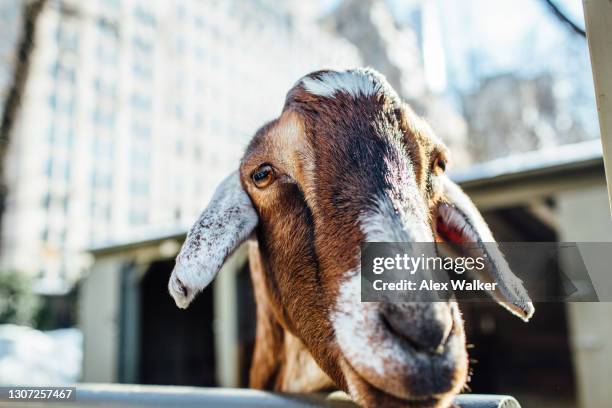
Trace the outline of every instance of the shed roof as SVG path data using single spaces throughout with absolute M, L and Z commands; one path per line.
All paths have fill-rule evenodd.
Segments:
M 603 159 L 601 141 L 597 139 L 583 142 L 558 146 L 541 150 L 517 154 L 473 165 L 466 169 L 451 173 L 451 178 L 463 187 L 470 187 L 475 185 L 497 183 L 513 179 L 546 175 L 562 174 L 567 171 L 597 167 L 601 167 L 603 173 Z

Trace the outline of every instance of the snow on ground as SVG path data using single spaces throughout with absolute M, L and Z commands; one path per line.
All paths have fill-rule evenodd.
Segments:
M 0 385 L 58 385 L 75 383 L 80 379 L 82 362 L 82 333 L 77 329 L 72 328 L 42 332 L 28 327 L 13 325 L 0 325 Z

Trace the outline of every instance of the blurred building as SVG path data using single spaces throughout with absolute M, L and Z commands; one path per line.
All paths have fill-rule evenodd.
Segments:
M 442 97 L 442 90 L 445 79 L 444 68 L 444 52 L 439 35 L 439 23 L 436 13 L 436 3 L 431 1 L 413 0 L 408 2 L 414 15 L 410 22 L 399 23 L 390 8 L 389 2 L 382 0 L 345 0 L 328 16 L 323 20 L 323 27 L 345 38 L 357 47 L 364 64 L 373 67 L 386 76 L 387 80 L 418 114 L 425 118 L 437 134 L 449 147 L 452 152 L 454 166 L 465 167 L 472 161 L 468 149 L 467 125 L 460 113 Z
M 568 100 L 568 84 L 549 74 L 543 74 L 530 79 L 524 79 L 512 74 L 505 74 L 486 79 L 477 90 L 463 97 L 463 104 L 469 126 L 471 150 L 477 162 L 506 156 L 512 153 L 531 151 L 568 143 L 574 143 L 591 137 L 572 114 L 573 105 Z
M 40 19 L 32 65 L 21 113 L 13 135 L 7 166 L 9 192 L 2 241 L 2 266 L 36 274 L 47 290 L 60 290 L 76 278 L 88 261 L 81 251 L 92 244 L 143 236 L 174 227 L 180 229 L 191 222 L 223 175 L 236 168 L 244 145 L 257 128 L 280 113 L 286 92 L 304 73 L 324 67 L 345 68 L 361 64 L 354 46 L 325 32 L 306 19 L 299 19 L 279 2 L 262 0 L 240 1 L 177 1 L 103 0 L 83 1 L 51 0 Z

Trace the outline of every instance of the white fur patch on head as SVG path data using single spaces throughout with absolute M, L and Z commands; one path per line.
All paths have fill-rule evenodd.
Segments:
M 243 242 L 247 239 L 258 223 L 258 217 L 247 194 L 241 186 L 239 173 L 236 171 L 224 180 L 216 190 L 208 206 L 191 229 L 176 259 L 176 264 L 169 282 L 169 291 L 179 308 L 186 308 L 193 299 L 195 295 L 209 284 L 221 267 L 227 256 Z
M 415 203 L 409 203 L 409 207 L 401 210 L 394 208 L 389 197 L 379 197 L 376 201 L 374 209 L 362 214 L 359 219 L 361 230 L 364 235 L 367 242 L 433 242 L 433 235 L 431 229 L 427 226 L 428 218 L 425 209 Z
M 366 97 L 381 94 L 385 94 L 394 100 L 400 100 L 396 93 L 388 83 L 383 75 L 372 69 L 366 68 L 357 69 L 342 71 L 329 71 L 319 74 L 315 77 L 307 76 L 300 81 L 306 91 L 312 94 L 327 97 L 333 97 L 338 92 L 343 92 L 353 97 L 365 96 Z

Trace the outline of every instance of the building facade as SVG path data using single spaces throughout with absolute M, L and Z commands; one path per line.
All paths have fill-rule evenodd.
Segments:
M 13 134 L 7 166 L 9 194 L 3 229 L 2 267 L 33 273 L 48 290 L 60 290 L 78 277 L 89 261 L 82 251 L 93 245 L 185 227 L 204 206 L 218 181 L 237 166 L 243 148 L 258 127 L 279 114 L 287 91 L 300 76 L 322 67 L 345 68 L 361 64 L 354 46 L 319 29 L 311 20 L 299 19 L 279 2 L 261 0 L 241 1 L 181 1 L 98 0 L 85 2 L 51 1 L 40 17 L 31 72 L 20 117 Z

